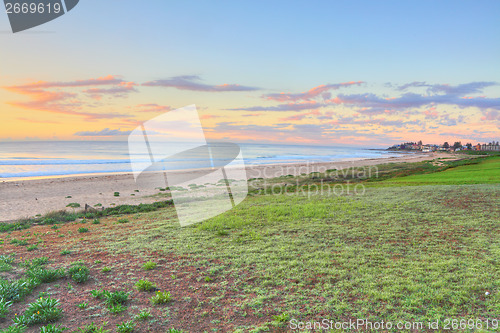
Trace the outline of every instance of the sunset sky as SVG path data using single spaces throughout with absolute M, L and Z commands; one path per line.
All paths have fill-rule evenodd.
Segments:
M 53 21 L 25 32 L 12 34 L 6 13 L 0 13 L 0 140 L 126 140 L 128 133 L 141 123 L 169 110 L 196 103 L 207 138 L 244 142 L 286 143 L 383 147 L 404 141 L 422 140 L 427 144 L 459 141 L 475 143 L 500 140 L 500 1 L 175 1 L 82 0 L 71 12 Z

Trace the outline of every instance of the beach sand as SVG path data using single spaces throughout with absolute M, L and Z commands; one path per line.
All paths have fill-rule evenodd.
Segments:
M 66 209 L 71 211 L 73 209 L 65 207 L 70 203 L 78 203 L 83 207 L 87 204 L 91 206 L 100 204 L 104 207 L 111 207 L 115 205 L 147 203 L 164 200 L 164 198 L 151 196 L 159 193 L 158 188 L 165 184 L 155 184 L 156 177 L 151 177 L 150 186 L 137 186 L 132 173 L 122 174 L 90 175 L 55 178 L 6 181 L 0 182 L 0 221 L 5 222 L 27 217 L 32 217 L 38 214 L 45 214 L 51 211 Z M 430 160 L 440 157 L 454 158 L 454 155 L 437 153 L 418 153 L 397 157 L 370 159 L 362 159 L 336 162 L 320 163 L 303 163 L 272 165 L 246 166 L 247 179 L 256 178 L 272 178 L 284 175 L 293 175 L 308 174 L 312 172 L 323 172 L 330 169 L 342 169 L 356 167 L 370 167 L 378 164 L 408 162 L 416 162 Z M 114 192 L 119 192 L 119 196 L 115 196 Z M 182 171 L 188 174 L 192 171 Z

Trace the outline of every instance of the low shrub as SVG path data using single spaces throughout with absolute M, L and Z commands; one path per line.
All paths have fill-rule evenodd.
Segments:
M 82 333 L 106 333 L 110 331 L 103 328 L 107 325 L 107 322 L 104 322 L 102 326 L 98 326 L 93 322 L 90 324 L 88 324 L 83 327 L 79 328 L 79 332 Z
M 108 310 L 113 314 L 118 314 L 123 312 L 127 309 L 124 305 L 120 304 L 113 304 L 115 305 L 110 305 L 108 306 Z
M 147 262 L 143 264 L 143 269 L 147 270 L 151 270 L 155 268 L 156 268 L 157 264 L 157 263 L 150 261 Z
M 151 313 L 149 311 L 145 310 L 143 310 L 135 316 L 134 315 L 134 320 L 139 321 L 144 321 L 150 318 L 151 317 Z
M 33 251 L 38 249 L 38 246 L 35 244 L 27 247 L 27 251 Z
M 57 280 L 64 277 L 65 273 L 63 269 L 47 269 L 42 267 L 36 266 L 31 268 L 25 273 L 30 277 L 36 279 L 43 283 L 49 283 Z
M 33 290 L 35 288 L 40 284 L 39 280 L 32 278 L 22 279 L 10 282 L 5 280 L 0 280 L 0 297 L 5 301 L 11 301 L 16 302 L 22 300 L 25 296 L 30 294 Z
M 69 328 L 63 327 L 61 326 L 63 325 L 54 326 L 56 325 L 49 324 L 49 325 L 41 327 L 40 329 L 40 333 L 61 333 L 68 329 Z
M 69 267 L 67 271 L 69 276 L 76 282 L 79 283 L 83 283 L 87 281 L 88 280 L 90 271 L 89 268 L 82 264 L 78 263 L 76 263 Z
M 106 304 L 109 306 L 126 303 L 130 294 L 129 292 L 119 291 L 114 292 L 104 291 L 103 294 L 103 298 Z
M 34 258 L 31 260 L 25 260 L 23 264 L 21 265 L 28 269 L 36 267 L 41 267 L 46 265 L 47 263 L 48 265 L 49 259 L 46 257 L 36 257 L 38 258 Z
M 23 333 L 26 331 L 27 327 L 23 325 L 12 325 L 6 328 L 7 329 L 0 330 L 0 333 Z
M 32 303 L 29 304 L 24 314 L 20 316 L 17 316 L 14 320 L 15 324 L 20 325 L 30 326 L 40 324 L 44 324 L 56 321 L 62 317 L 62 310 L 58 306 L 60 305 L 59 300 L 55 299 L 41 297 Z
M 156 296 L 151 297 L 150 299 L 153 304 L 164 304 L 169 302 L 173 300 L 172 299 L 170 292 L 165 292 L 167 291 L 161 292 L 162 291 L 157 291 L 155 295 Z
M 4 298 L 0 298 L 0 318 L 5 318 L 7 313 L 8 313 L 9 308 L 12 306 L 12 301 L 8 301 L 3 299 Z
M 138 291 L 151 291 L 152 289 L 156 289 L 156 284 L 147 280 L 139 280 L 135 285 L 135 286 Z
M 133 332 L 134 328 L 135 328 L 136 324 L 131 321 L 127 321 L 120 324 L 117 324 L 117 332 L 120 333 L 129 333 Z
M 78 304 L 78 308 L 83 309 L 87 308 L 88 307 L 88 303 L 84 303 L 86 302 Z

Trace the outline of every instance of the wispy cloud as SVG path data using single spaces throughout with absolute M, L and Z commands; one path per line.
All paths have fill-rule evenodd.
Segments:
M 259 90 L 259 88 L 247 86 L 236 84 L 229 84 L 211 85 L 200 82 L 201 78 L 198 76 L 177 76 L 166 79 L 147 82 L 143 84 L 143 86 L 154 87 L 158 87 L 175 88 L 181 90 L 197 91 L 208 92 L 225 92 L 248 91 L 252 91 Z
M 39 123 L 44 124 L 42 123 L 49 124 L 60 124 L 60 122 L 56 121 L 45 120 L 41 120 L 26 118 L 20 117 L 15 119 L 19 120 L 23 122 L 34 123 Z
M 462 96 L 468 94 L 481 93 L 485 88 L 493 86 L 498 85 L 498 83 L 489 81 L 489 82 L 482 81 L 478 82 L 472 82 L 458 85 L 454 86 L 447 84 L 429 84 L 425 82 L 413 82 L 401 85 L 397 87 L 397 90 L 406 90 L 409 88 L 418 88 L 425 87 L 429 93 L 444 93 L 448 95 L 453 95 Z
M 6 88 L 13 91 L 17 90 L 21 92 L 31 90 L 53 88 L 83 87 L 87 86 L 110 85 L 116 85 L 125 81 L 117 76 L 111 75 L 107 76 L 94 79 L 79 80 L 63 82 L 56 82 L 38 81 L 33 83 L 22 85 L 7 87 Z
M 100 99 L 104 95 L 112 95 L 112 97 L 126 97 L 130 93 L 139 91 L 134 87 L 138 85 L 133 82 L 120 82 L 118 85 L 111 88 L 92 88 L 82 91 L 88 94 L 93 98 Z
M 98 131 L 84 131 L 78 132 L 73 135 L 77 136 L 121 136 L 128 135 L 132 132 L 130 131 L 123 131 L 120 129 L 113 129 L 105 128 L 105 129 Z
M 200 119 L 204 120 L 209 119 L 219 118 L 222 116 L 215 115 L 211 115 L 205 114 L 207 115 L 202 115 L 201 114 Z
M 299 93 L 284 93 L 284 92 L 276 94 L 266 94 L 262 96 L 264 99 L 277 101 L 281 102 L 290 101 L 297 101 L 304 100 L 308 101 L 321 95 L 325 95 L 326 99 L 330 98 L 326 93 L 332 90 L 337 90 L 343 87 L 358 86 L 366 83 L 362 81 L 352 81 L 350 82 L 346 82 L 334 84 L 326 84 L 317 86 L 305 92 Z
M 276 105 L 274 106 L 258 106 L 238 108 L 232 108 L 226 110 L 239 111 L 298 111 L 316 109 L 321 108 L 327 106 L 327 104 L 314 101 L 303 101 L 301 102 L 296 102 Z
M 159 105 L 155 103 L 151 103 L 149 104 L 141 104 L 137 105 L 134 109 L 134 111 L 148 113 L 157 113 L 166 112 L 172 110 L 172 107 L 164 105 Z

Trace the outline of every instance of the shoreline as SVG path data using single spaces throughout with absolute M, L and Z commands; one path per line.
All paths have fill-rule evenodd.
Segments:
M 74 175 L 18 180 L 0 180 L 0 222 L 8 222 L 27 217 L 32 217 L 38 214 L 43 215 L 51 211 L 66 209 L 68 203 L 79 203 L 82 208 L 87 204 L 93 207 L 99 203 L 104 207 L 110 207 L 127 204 L 136 205 L 142 203 L 151 203 L 165 199 L 157 196 L 159 184 L 154 182 L 156 178 L 154 172 L 150 176 L 152 181 L 149 187 L 141 188 L 136 184 L 132 173 L 112 173 L 106 174 Z M 365 159 L 361 158 L 332 162 L 312 162 L 262 165 L 249 165 L 245 167 L 247 179 L 258 178 L 273 178 L 285 175 L 291 175 L 296 176 L 313 172 L 324 172 L 331 169 L 341 169 L 357 167 L 371 167 L 379 164 L 426 161 L 435 159 L 439 156 L 453 158 L 458 156 L 450 154 L 421 153 L 401 156 Z M 182 174 L 196 173 L 188 170 Z M 119 196 L 115 196 L 115 192 L 119 192 Z
M 112 175 L 131 174 L 132 170 L 128 170 L 124 171 L 104 171 L 75 173 L 47 174 L 41 175 L 19 176 L 15 176 L 1 177 L 0 173 L 0 183 L 5 182 L 11 182 L 31 180 L 52 179 L 78 177 L 101 176 Z M 334 163 L 354 160 L 369 159 L 384 159 L 396 157 L 401 157 L 411 155 L 418 155 L 422 154 L 421 152 L 391 151 L 384 149 L 368 149 L 366 150 L 381 151 L 387 152 L 387 154 L 374 157 L 346 157 L 328 161 L 319 161 L 309 162 L 309 164 L 316 163 Z M 290 160 L 285 162 L 265 163 L 247 163 L 246 166 L 261 167 L 283 165 L 308 163 L 305 161 Z M 172 171 L 183 171 L 190 170 L 192 169 L 181 169 Z M 397 156 L 391 156 L 391 154 L 397 154 Z

